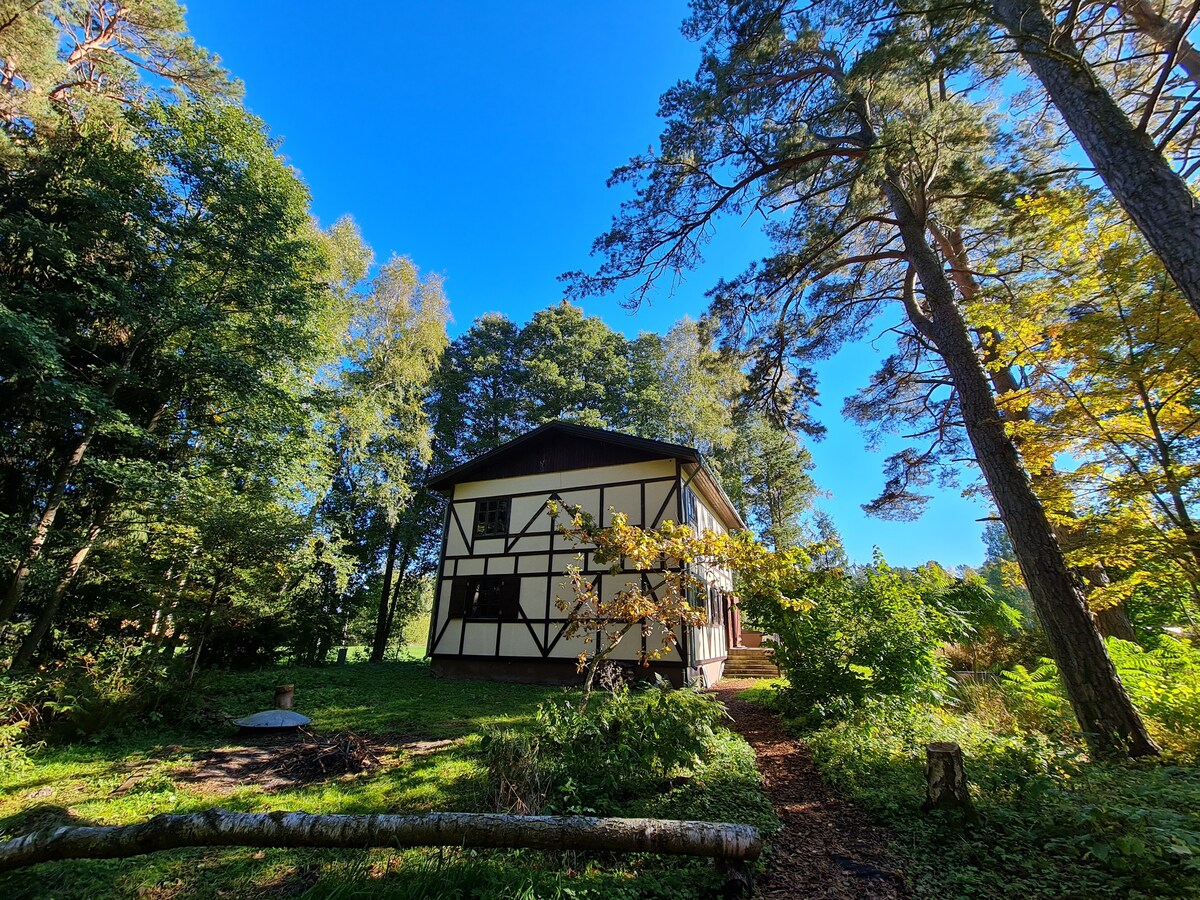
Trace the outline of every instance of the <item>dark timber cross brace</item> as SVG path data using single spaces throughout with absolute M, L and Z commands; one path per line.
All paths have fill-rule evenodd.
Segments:
M 762 854 L 762 837 L 755 827 L 738 824 L 631 818 L 606 818 L 575 816 L 521 816 L 501 814 L 438 813 L 412 816 L 388 815 L 331 815 L 284 812 L 251 814 L 216 810 L 180 815 L 163 814 L 143 823 L 124 826 L 64 826 L 36 831 L 0 844 L 0 873 L 50 861 L 80 858 L 122 858 L 178 848 L 242 846 L 254 847 L 387 848 L 431 846 L 624 852 L 642 852 L 715 858 L 726 876 L 726 895 L 743 896 L 749 889 L 749 864 Z

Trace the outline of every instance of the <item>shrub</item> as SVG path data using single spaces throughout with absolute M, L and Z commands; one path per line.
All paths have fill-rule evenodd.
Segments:
M 788 713 L 810 722 L 841 718 L 872 697 L 911 695 L 934 682 L 942 670 L 937 648 L 952 629 L 950 617 L 938 606 L 925 600 L 931 589 L 909 573 L 890 568 L 878 555 L 874 565 L 855 578 L 837 571 L 816 572 L 806 577 L 802 593 L 815 605 L 807 612 L 795 612 L 751 599 L 748 605 L 765 629 L 778 635 L 772 642 L 776 662 L 789 681 L 781 700 Z
M 1136 644 L 1114 638 L 1107 641 L 1110 654 L 1132 699 L 1146 718 L 1147 724 L 1156 740 L 1174 749 L 1195 751 L 1200 750 L 1200 653 L 1188 643 L 1164 636 L 1150 649 L 1144 649 Z
M 30 768 L 33 764 L 29 754 L 30 748 L 23 743 L 27 723 L 22 722 L 7 724 L 0 724 L 0 770 L 7 771 Z
M 999 685 L 1009 710 L 1023 729 L 1067 737 L 1077 726 L 1071 708 L 1062 690 L 1057 667 L 1053 660 L 1044 658 L 1031 670 L 1021 665 L 1000 674 Z
M 1200 749 L 1200 654 L 1187 643 L 1163 636 L 1150 650 L 1116 638 L 1107 639 L 1108 648 L 1121 679 L 1155 739 L 1171 749 L 1194 752 Z M 1018 665 L 1011 671 L 1001 673 L 1000 683 L 1008 708 L 1025 729 L 1066 736 L 1070 733 L 1074 721 L 1059 680 L 1058 668 L 1052 660 L 1044 659 L 1032 671 Z
M 662 683 L 638 692 L 624 687 L 591 703 L 584 711 L 573 698 L 546 702 L 539 707 L 533 728 L 528 734 L 496 729 L 485 733 L 482 748 L 496 802 L 500 808 L 536 812 L 544 809 L 567 812 L 601 812 L 624 800 L 654 792 L 672 773 L 689 770 L 708 756 L 716 725 L 724 714 L 724 707 L 714 698 L 691 689 L 674 690 Z
M 170 712 L 173 723 L 187 725 L 198 713 L 185 692 L 181 691 L 178 673 L 156 653 L 148 652 L 141 640 L 109 638 L 91 651 L 68 646 L 64 659 L 39 671 L 19 676 L 0 676 L 0 726 L 20 726 L 26 736 L 42 735 L 61 740 L 71 740 L 117 729 L 134 722 L 156 721 Z M 10 732 L 9 741 L 21 737 Z

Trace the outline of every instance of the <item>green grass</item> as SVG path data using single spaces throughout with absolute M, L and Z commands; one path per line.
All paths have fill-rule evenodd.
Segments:
M 1007 732 L 993 723 L 927 703 L 898 703 L 867 707 L 846 721 L 802 733 L 825 777 L 848 797 L 890 828 L 896 839 L 892 850 L 915 897 L 952 898 L 1133 898 L 1200 897 L 1200 767 L 1187 756 L 1130 763 L 1088 761 L 1079 747 L 1032 732 Z M 925 813 L 919 808 L 924 798 L 924 745 L 932 741 L 954 741 L 962 747 L 979 821 L 975 826 L 943 813 Z
M 552 687 L 433 679 L 427 665 L 411 657 L 390 662 L 214 674 L 200 680 L 195 702 L 229 717 L 269 707 L 275 684 L 294 683 L 296 709 L 312 717 L 315 731 L 328 734 L 339 731 L 453 741 L 446 749 L 371 771 L 268 794 L 252 783 L 217 798 L 181 781 L 180 775 L 213 749 L 241 743 L 230 725 L 195 732 L 159 720 L 78 744 L 44 747 L 35 752 L 33 768 L 0 772 L 0 838 L 50 824 L 125 824 L 166 812 L 189 812 L 215 806 L 241 811 L 295 810 L 326 813 L 476 811 L 488 810 L 484 770 L 478 758 L 479 731 L 488 725 L 527 728 L 540 701 L 563 690 Z M 125 897 L 182 898 L 303 896 L 308 897 L 697 897 L 717 889 L 712 863 L 637 856 L 603 859 L 529 852 L 493 853 L 448 850 L 380 851 L 302 851 L 231 849 L 182 851 L 117 861 L 66 861 L 0 877 L 0 897 L 63 898 Z M 631 806 L 624 814 L 774 823 L 774 816 L 761 791 L 750 747 L 728 732 L 719 739 L 717 757 L 687 782 Z M 134 772 L 143 777 L 127 793 L 112 794 Z
M 776 700 L 779 690 L 788 686 L 785 678 L 781 678 L 761 679 L 754 685 L 737 693 L 736 698 L 756 703 L 773 708 L 777 707 Z

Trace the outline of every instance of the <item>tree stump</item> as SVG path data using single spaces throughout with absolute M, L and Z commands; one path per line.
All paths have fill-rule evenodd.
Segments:
M 745 900 L 753 895 L 753 878 L 751 866 L 745 860 L 717 860 L 717 867 L 722 876 L 723 882 L 721 893 L 722 900 Z
M 292 709 L 294 696 L 294 684 L 276 686 L 274 700 L 276 708 L 283 710 L 288 710 Z
M 951 742 L 933 742 L 926 746 L 926 757 L 925 773 L 927 785 L 927 797 L 922 807 L 924 811 L 943 809 L 959 812 L 966 821 L 974 822 L 977 818 L 970 796 L 961 747 Z

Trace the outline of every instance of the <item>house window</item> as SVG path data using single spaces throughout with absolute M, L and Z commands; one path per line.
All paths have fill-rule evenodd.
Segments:
M 449 614 L 451 618 L 514 620 L 518 618 L 520 606 L 520 578 L 516 576 L 496 576 L 483 575 L 457 577 L 452 581 Z
M 694 526 L 698 524 L 697 511 L 697 502 L 696 495 L 690 487 L 684 487 L 682 492 L 683 504 L 683 524 Z
M 481 500 L 476 503 L 474 525 L 474 533 L 476 537 L 489 537 L 506 535 L 509 530 L 510 498 Z

